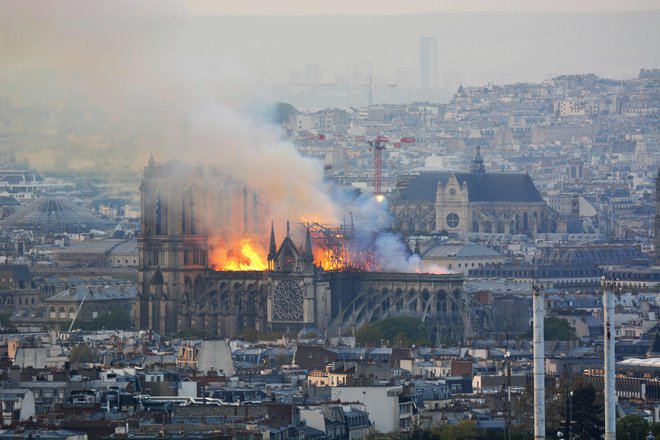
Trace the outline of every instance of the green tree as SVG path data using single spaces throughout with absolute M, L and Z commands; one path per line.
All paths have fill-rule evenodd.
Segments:
M 273 113 L 273 118 L 274 122 L 281 124 L 288 123 L 291 114 L 295 114 L 299 112 L 297 110 L 293 105 L 286 103 L 282 102 L 278 102 L 275 106 Z
M 574 390 L 571 398 L 572 428 L 574 439 L 578 440 L 596 439 L 600 438 L 603 433 L 604 419 L 603 411 L 602 396 L 598 396 L 596 391 L 592 384 L 579 384 Z
M 406 334 L 402 332 L 399 332 L 394 338 L 392 343 L 396 346 L 408 347 L 412 345 L 412 341 L 408 338 Z
M 373 326 L 382 332 L 384 338 L 392 344 L 398 335 L 404 335 L 412 344 L 423 345 L 429 345 L 429 331 L 426 325 L 420 319 L 407 317 L 391 317 L 372 323 Z
M 255 343 L 259 341 L 273 341 L 281 338 L 285 335 L 280 332 L 261 332 L 254 328 L 249 328 L 244 330 L 239 334 L 239 338 L 240 338 L 248 342 Z
M 131 316 L 126 312 L 119 309 L 115 309 L 109 313 L 98 317 L 89 323 L 88 330 L 99 330 L 103 329 L 110 330 L 129 330 L 133 328 L 133 322 Z
M 134 327 L 132 317 L 126 312 L 120 309 L 115 309 L 109 313 L 98 317 L 90 321 L 83 321 L 77 320 L 74 328 L 77 329 L 92 331 L 103 330 L 129 330 Z M 68 330 L 71 324 L 71 321 L 61 323 L 62 330 Z
M 544 325 L 544 336 L 546 340 L 560 340 L 564 341 L 569 340 L 575 338 L 575 329 L 569 325 L 568 321 L 564 319 L 560 318 L 553 317 L 545 318 Z
M 279 367 L 286 365 L 290 365 L 292 363 L 292 359 L 290 355 L 284 354 L 277 354 L 275 357 L 275 364 L 278 368 Z
M 649 430 L 657 439 L 660 435 L 660 422 L 656 422 L 651 424 L 650 423 Z
M 366 324 L 359 329 L 356 333 L 356 342 L 361 345 L 372 346 L 379 345 L 381 341 L 384 337 L 381 331 L 377 328 L 369 324 Z
M 93 362 L 97 359 L 98 353 L 87 345 L 78 345 L 71 348 L 69 355 L 69 362 L 74 363 L 78 363 Z
M 411 344 L 422 345 L 430 345 L 429 337 L 429 329 L 420 319 L 404 317 L 390 317 L 362 326 L 356 333 L 356 341 L 362 345 L 376 345 L 380 344 L 381 340 L 389 345 L 401 345 L 410 346 Z
M 617 440 L 645 440 L 649 430 L 649 424 L 645 419 L 637 415 L 628 415 L 618 420 L 616 424 L 616 436 Z
M 242 331 L 239 337 L 244 340 L 248 342 L 254 343 L 261 339 L 261 334 L 256 328 L 252 327 L 253 328 L 248 328 Z
M 478 440 L 487 438 L 486 430 L 478 428 L 476 425 L 476 421 L 472 420 L 464 420 L 454 424 L 450 424 L 436 425 L 431 428 L 432 438 L 435 440 Z
M 207 337 L 208 335 L 205 330 L 193 328 L 189 328 L 191 329 L 183 329 L 178 331 L 177 333 L 177 337 L 182 338 L 198 338 L 202 339 Z

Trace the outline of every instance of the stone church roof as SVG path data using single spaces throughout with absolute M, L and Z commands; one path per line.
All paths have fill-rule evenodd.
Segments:
M 542 197 L 528 174 L 499 173 L 464 173 L 442 172 L 426 172 L 413 177 L 408 183 L 407 187 L 399 196 L 399 201 L 406 202 L 434 202 L 436 198 L 436 193 L 439 181 L 444 186 L 453 174 L 461 185 L 465 182 L 468 186 L 468 198 L 470 202 L 543 202 Z

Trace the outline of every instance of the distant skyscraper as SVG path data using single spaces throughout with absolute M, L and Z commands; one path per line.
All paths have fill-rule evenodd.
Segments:
M 304 72 L 304 80 L 306 85 L 317 85 L 322 83 L 321 75 L 321 67 L 317 64 L 306 64 Z
M 433 89 L 436 85 L 437 53 L 437 46 L 436 37 L 420 37 L 420 88 L 423 90 L 428 90 Z
M 353 67 L 353 86 L 364 86 L 369 85 L 370 80 L 372 79 L 373 71 L 373 67 L 371 62 L 367 62 L 363 61 L 363 62 L 356 63 Z

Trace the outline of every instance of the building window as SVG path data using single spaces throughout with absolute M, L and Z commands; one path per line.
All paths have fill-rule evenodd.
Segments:
M 449 213 L 446 218 L 446 222 L 448 227 L 451 228 L 457 228 L 460 222 L 459 216 L 455 213 Z

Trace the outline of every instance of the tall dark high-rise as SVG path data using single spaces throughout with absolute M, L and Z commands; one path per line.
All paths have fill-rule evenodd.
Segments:
M 437 55 L 437 43 L 435 37 L 426 36 L 420 38 L 420 89 L 426 91 L 433 89 L 436 85 Z

